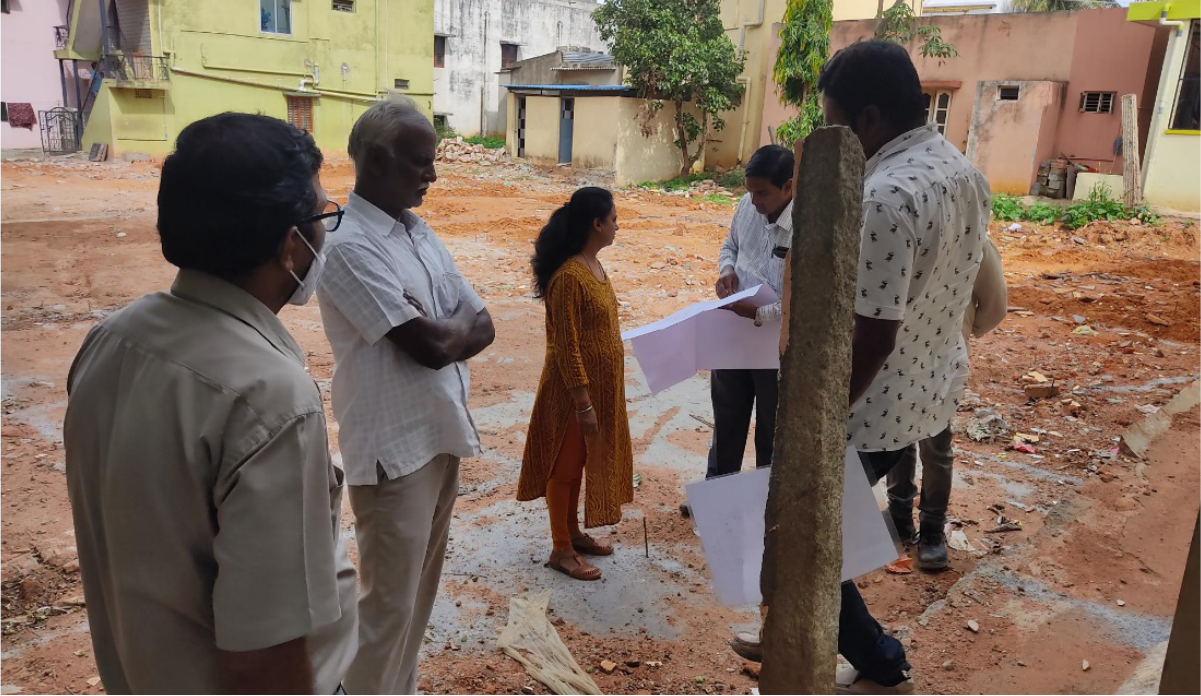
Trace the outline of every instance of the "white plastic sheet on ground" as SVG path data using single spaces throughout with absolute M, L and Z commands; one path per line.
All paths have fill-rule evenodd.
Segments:
M 513 596 L 510 601 L 508 624 L 498 638 L 498 647 L 525 667 L 530 676 L 545 685 L 555 694 L 579 694 L 598 695 L 602 693 L 590 676 L 580 668 L 548 619 L 547 614 L 552 590 L 547 589 L 533 596 Z

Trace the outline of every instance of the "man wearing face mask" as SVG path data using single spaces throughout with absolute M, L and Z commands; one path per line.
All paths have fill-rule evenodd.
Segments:
M 494 341 L 493 323 L 479 295 L 459 272 L 445 245 L 412 209 L 420 206 L 435 179 L 435 129 L 410 100 L 398 99 L 375 104 L 362 115 L 351 131 L 348 150 L 355 163 L 356 183 L 348 201 L 343 228 L 330 244 L 329 267 L 318 290 L 323 320 L 335 357 L 332 398 L 355 518 L 362 584 L 360 603 L 360 649 L 345 682 L 350 693 L 409 694 L 416 693 L 417 660 L 437 592 L 458 486 L 459 461 L 479 453 L 479 437 L 467 406 L 470 373 L 466 362 Z
M 311 138 L 283 121 L 262 116 L 228 113 L 197 121 L 180 132 L 175 151 L 164 161 L 158 197 L 158 225 L 163 256 L 180 270 L 170 291 L 149 295 L 104 320 L 89 333 L 70 371 L 64 436 L 67 479 L 93 646 L 99 672 L 108 693 L 336 693 L 356 649 L 355 573 L 338 532 L 343 473 L 330 460 L 321 394 L 305 367 L 303 351 L 276 316 L 286 304 L 303 304 L 314 293 L 326 232 L 336 227 L 342 213 L 328 200 L 317 176 L 323 157 Z

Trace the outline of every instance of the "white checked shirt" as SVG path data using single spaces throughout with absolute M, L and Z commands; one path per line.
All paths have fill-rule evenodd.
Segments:
M 961 326 L 981 261 L 991 204 L 988 182 L 957 149 L 950 145 L 932 126 L 909 131 L 886 145 L 866 163 L 863 206 L 863 223 L 855 310 L 858 315 L 902 322 L 894 350 L 863 397 L 851 407 L 847 441 L 859 451 L 893 451 L 938 433 L 950 423 L 966 384 L 969 365 Z
M 719 257 L 719 270 L 733 268 L 739 282 L 739 291 L 763 284 L 769 285 L 781 298 L 784 267 L 784 259 L 773 256 L 774 247 L 790 247 L 792 242 L 792 201 L 788 204 L 774 224 L 756 210 L 748 192 L 738 203 L 727 238 L 723 244 Z M 758 309 L 756 318 L 762 322 L 781 320 L 781 301 Z
M 410 211 L 397 221 L 352 191 L 339 229 L 327 237 L 328 261 L 317 290 L 324 326 L 335 356 L 332 394 L 334 413 L 340 427 L 339 442 L 349 485 L 375 485 L 378 481 L 377 462 L 390 480 L 412 473 L 442 453 L 464 458 L 479 454 L 479 437 L 467 407 L 470 377 L 466 362 L 458 362 L 436 371 L 422 366 L 385 336 L 393 328 L 421 315 L 402 296 L 406 290 L 421 303 L 432 320 L 448 318 L 462 299 L 477 313 L 486 305 L 457 269 L 449 252 L 425 222 Z

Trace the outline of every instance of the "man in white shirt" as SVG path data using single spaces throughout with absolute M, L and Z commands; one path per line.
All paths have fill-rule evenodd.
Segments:
M 853 339 L 848 442 L 858 450 L 873 483 L 886 475 L 918 442 L 941 431 L 951 419 L 966 382 L 967 355 L 961 328 L 981 260 L 991 201 L 987 180 L 934 127 L 926 125 L 919 76 L 903 46 L 872 40 L 844 48 L 825 65 L 819 82 L 827 124 L 849 126 L 860 138 L 866 157 L 862 232 Z M 872 619 L 853 582 L 844 583 L 838 649 L 857 671 L 850 687 L 912 690 L 903 648 Z
M 866 156 L 862 226 L 853 336 L 847 440 L 856 448 L 873 485 L 912 452 L 916 443 L 941 431 L 949 423 L 966 383 L 967 357 L 961 327 L 979 269 L 991 206 L 989 186 L 982 174 L 932 127 L 926 125 L 920 80 L 907 52 L 900 45 L 870 40 L 840 50 L 824 67 L 819 81 L 827 124 L 849 126 L 860 140 Z M 910 693 L 913 689 L 904 649 L 871 615 L 853 581 L 843 582 L 837 648 L 852 667 L 838 670 L 839 691 L 849 693 Z M 740 634 L 731 646 L 743 657 L 757 657 L 760 647 L 755 637 Z
M 889 508 L 899 536 L 905 543 L 917 545 L 917 566 L 926 572 L 945 569 L 949 561 L 943 532 L 953 483 L 953 437 L 950 422 L 941 432 L 918 443 L 922 472 L 920 503 L 920 528 L 914 529 L 912 510 L 917 491 L 915 479 L 917 457 L 907 456 L 887 474 Z M 986 236 L 984 242 L 982 259 L 972 292 L 972 299 L 965 312 L 962 327 L 965 346 L 969 335 L 980 337 L 995 329 L 1007 315 L 1007 291 L 998 250 Z M 962 376 L 966 379 L 967 367 L 965 362 Z
M 748 162 L 746 170 L 747 193 L 738 204 L 728 234 L 719 254 L 720 276 L 716 284 L 716 294 L 720 298 L 760 285 L 768 285 L 780 296 L 784 267 L 784 257 L 792 243 L 793 154 L 782 146 L 770 145 L 757 150 Z M 753 412 L 756 419 L 755 451 L 757 467 L 771 465 L 778 393 L 778 369 L 727 369 L 711 371 L 711 392 L 715 425 L 705 478 L 737 473 L 741 468 Z M 781 305 L 779 301 L 761 308 L 741 300 L 726 307 L 747 320 L 748 329 L 781 319 Z M 691 515 L 686 503 L 679 507 L 684 516 Z
M 331 395 L 356 525 L 362 587 L 360 602 L 360 650 L 344 681 L 349 693 L 409 694 L 416 693 L 416 663 L 438 587 L 458 485 L 459 459 L 478 454 L 479 437 L 467 406 L 469 371 L 466 362 L 494 341 L 494 328 L 483 302 L 461 274 L 443 243 L 411 209 L 420 206 L 435 177 L 436 135 L 428 120 L 407 100 L 392 100 L 373 105 L 359 118 L 350 135 L 349 152 L 355 162 L 356 180 L 338 234 L 330 237 L 327 268 L 318 289 L 323 321 L 336 358 Z

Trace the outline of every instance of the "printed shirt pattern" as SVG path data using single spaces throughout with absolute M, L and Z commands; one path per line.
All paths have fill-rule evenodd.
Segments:
M 866 163 L 862 233 L 855 311 L 861 316 L 902 322 L 895 348 L 863 397 L 851 407 L 847 441 L 859 451 L 894 451 L 942 431 L 950 423 L 966 384 L 969 363 L 960 327 L 979 268 L 991 204 L 989 186 L 982 174 L 932 127 L 925 126 L 906 133 L 885 146 Z

